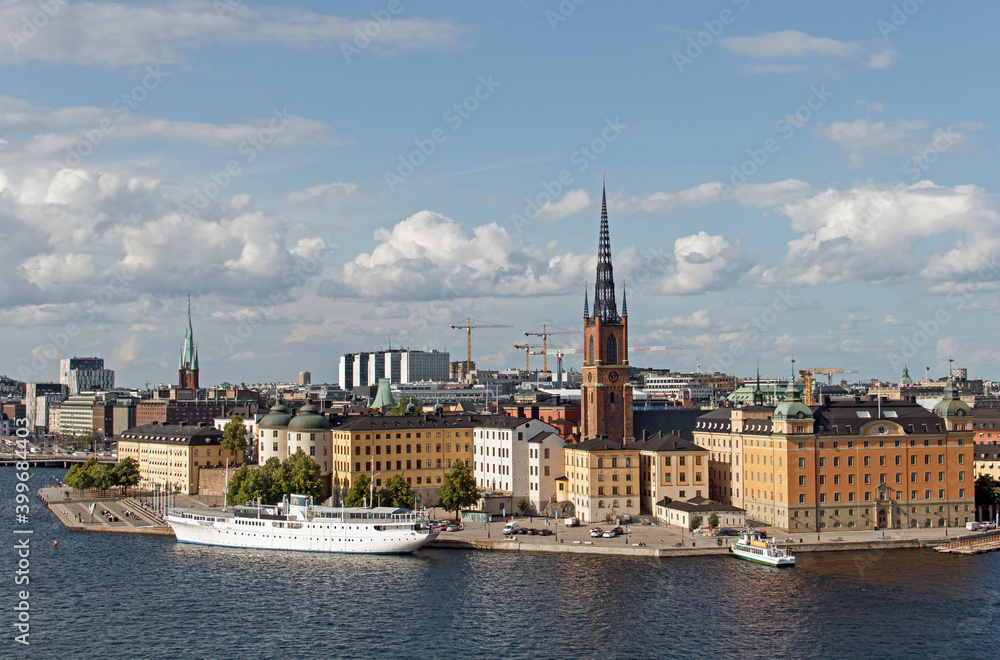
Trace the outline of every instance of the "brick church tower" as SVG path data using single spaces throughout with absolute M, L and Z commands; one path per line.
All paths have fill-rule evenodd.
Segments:
M 199 376 L 198 353 L 193 337 L 190 297 L 188 297 L 188 322 L 184 342 L 181 349 L 179 367 L 178 389 L 189 389 L 196 393 L 199 388 Z
M 622 311 L 619 317 L 616 302 L 607 213 L 606 192 L 603 191 L 597 271 L 593 315 L 590 314 L 587 297 L 585 293 L 584 322 L 584 345 L 583 380 L 581 388 L 582 423 L 581 442 L 602 436 L 614 442 L 629 443 L 634 441 L 633 424 L 632 388 L 628 363 L 627 303 L 624 292 Z

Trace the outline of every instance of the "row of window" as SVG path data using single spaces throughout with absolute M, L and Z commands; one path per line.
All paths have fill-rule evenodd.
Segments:
M 611 489 L 611 495 L 619 495 L 619 487 L 614 485 Z M 597 490 L 598 490 L 598 496 L 602 496 L 605 495 L 605 486 L 599 486 Z M 627 486 L 625 490 L 625 494 L 632 495 L 632 486 Z

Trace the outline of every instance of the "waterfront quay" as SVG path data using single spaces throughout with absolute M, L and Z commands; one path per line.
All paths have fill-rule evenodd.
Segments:
M 428 547 L 446 549 L 656 557 L 676 557 L 726 554 L 733 537 L 710 537 L 692 534 L 675 527 L 639 524 L 626 526 L 627 533 L 614 538 L 591 538 L 589 526 L 568 527 L 554 519 L 516 517 L 522 527 L 552 530 L 552 535 L 521 535 L 506 537 L 501 533 L 506 520 L 500 519 L 490 523 L 470 523 L 453 532 L 442 532 Z M 39 489 L 38 496 L 69 531 L 81 531 L 144 534 L 173 536 L 173 532 L 154 512 L 143 507 L 142 503 L 148 495 L 100 497 L 61 486 L 49 486 Z M 769 529 L 772 534 L 795 554 L 803 552 L 869 550 L 934 547 L 954 541 L 962 530 L 953 529 L 948 536 L 943 529 L 914 529 L 811 534 L 792 538 L 780 530 Z M 221 497 L 177 495 L 174 505 L 178 507 L 221 507 Z M 428 509 L 430 519 L 450 519 L 454 515 L 437 508 Z M 117 520 L 109 521 L 102 511 L 111 513 Z M 89 514 L 91 503 L 95 509 L 94 515 Z M 612 525 L 598 525 L 609 530 Z

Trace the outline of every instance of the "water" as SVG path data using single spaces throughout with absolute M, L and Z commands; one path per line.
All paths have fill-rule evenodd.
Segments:
M 70 533 L 35 499 L 32 504 L 31 607 L 30 647 L 13 643 L 15 588 L 13 543 L 3 543 L 0 627 L 5 633 L 0 657 L 61 658 L 442 658 L 673 658 L 732 657 L 797 658 L 896 657 L 993 658 L 1000 629 L 1000 554 L 965 557 L 922 551 L 803 554 L 796 568 L 779 570 L 723 557 L 657 559 L 426 550 L 413 556 L 373 557 L 236 550 L 178 544 L 169 538 L 126 535 Z M 13 530 L 14 470 L 0 469 L 0 496 L 8 529 Z M 33 487 L 52 479 L 63 471 L 35 470 Z

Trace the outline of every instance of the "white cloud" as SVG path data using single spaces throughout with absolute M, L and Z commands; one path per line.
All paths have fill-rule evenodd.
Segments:
M 554 221 L 570 216 L 588 209 L 591 205 L 591 201 L 585 189 L 569 190 L 559 201 L 553 202 L 546 202 L 539 210 L 534 219 L 541 222 Z
M 0 50 L 0 62 L 19 62 L 37 60 L 49 63 L 113 68 L 157 63 L 164 64 L 183 61 L 189 52 L 214 45 L 245 46 L 276 44 L 287 48 L 340 51 L 343 44 L 354 48 L 356 35 L 372 23 L 379 29 L 364 50 L 379 56 L 419 50 L 448 50 L 462 47 L 466 29 L 451 21 L 394 15 L 382 28 L 372 17 L 346 18 L 280 6 L 249 6 L 237 0 L 202 1 L 198 0 L 169 0 L 138 4 L 102 1 L 71 4 L 55 2 L 58 11 L 29 39 L 19 40 Z M 6 2 L 0 8 L 0 25 L 19 26 L 39 10 L 37 2 Z
M 818 131 L 819 135 L 849 152 L 852 164 L 863 164 L 873 155 L 889 155 L 912 158 L 903 167 L 923 165 L 924 153 L 930 151 L 936 153 L 967 151 L 972 148 L 971 134 L 983 128 L 981 124 L 970 122 L 962 122 L 947 127 L 932 130 L 928 122 L 920 120 L 902 120 L 894 123 L 858 119 L 851 121 L 836 121 Z
M 389 228 L 375 231 L 376 247 L 369 253 L 361 254 L 343 266 L 341 281 L 327 281 L 320 291 L 326 295 L 337 297 L 345 295 L 390 300 L 447 300 L 480 296 L 517 297 L 566 293 L 591 277 L 597 258 L 591 255 L 555 254 L 552 245 L 541 250 L 494 223 L 475 227 L 470 234 L 455 220 L 431 211 L 421 211 Z
M 788 251 L 781 264 L 773 267 L 757 265 L 748 276 L 758 284 L 772 286 L 816 286 L 858 281 L 874 283 L 915 282 L 951 287 L 973 277 L 978 289 L 1000 279 L 1000 267 L 994 267 L 996 254 L 1000 253 L 1000 213 L 994 200 L 981 188 L 969 185 L 946 187 L 923 181 L 909 186 L 901 184 L 895 187 L 866 183 L 844 191 L 829 189 L 800 202 L 785 204 L 779 209 L 791 219 L 791 227 L 800 236 L 788 242 Z M 932 251 L 917 249 L 931 239 L 942 246 Z
M 659 330 L 680 329 L 688 329 L 695 328 L 700 329 L 709 328 L 712 324 L 709 311 L 708 309 L 699 309 L 686 316 L 677 316 L 664 318 L 646 322 L 642 325 L 645 327 Z
M 626 197 L 614 196 L 612 202 L 616 212 L 629 213 L 666 214 L 680 207 L 695 208 L 722 201 L 731 200 L 745 206 L 768 207 L 803 199 L 814 192 L 810 185 L 797 179 L 789 179 L 775 182 L 760 184 L 746 184 L 735 188 L 719 182 L 708 182 L 673 193 L 659 192 Z
M 865 40 L 843 41 L 830 38 L 812 36 L 798 30 L 787 30 L 754 36 L 724 37 L 718 41 L 725 48 L 734 54 L 746 57 L 757 62 L 749 68 L 753 73 L 789 73 L 805 70 L 830 61 L 852 61 L 867 54 L 866 67 L 880 69 L 888 67 L 897 59 L 898 53 L 886 47 L 883 40 Z
M 659 284 L 657 288 L 660 293 L 686 295 L 725 288 L 734 282 L 747 269 L 747 260 L 740 250 L 739 243 L 733 244 L 720 235 L 712 236 L 703 231 L 696 234 L 676 239 L 674 243 L 674 251 L 675 263 L 669 268 L 666 276 Z
M 327 184 L 321 184 L 301 190 L 288 192 L 282 197 L 286 202 L 294 204 L 313 205 L 342 200 L 354 196 L 358 191 L 358 184 L 348 182 L 332 182 Z
M 903 325 L 903 322 L 891 314 L 885 316 L 882 322 L 882 325 L 894 327 L 901 326 Z

